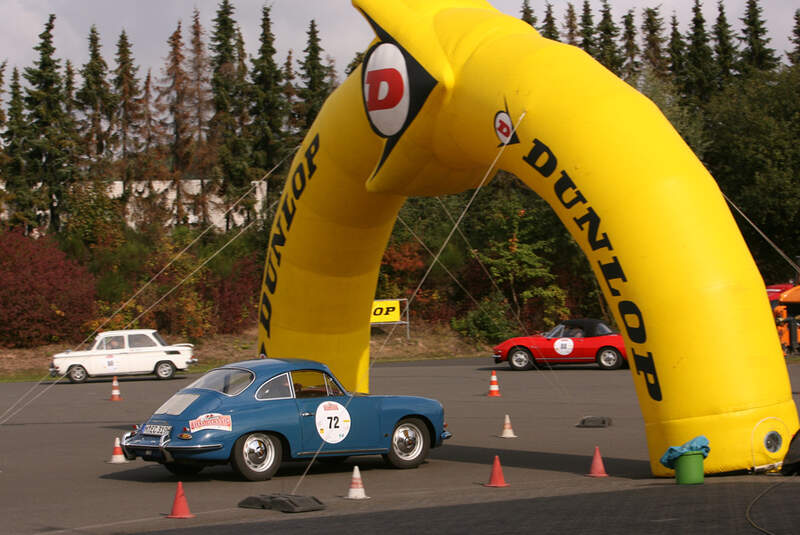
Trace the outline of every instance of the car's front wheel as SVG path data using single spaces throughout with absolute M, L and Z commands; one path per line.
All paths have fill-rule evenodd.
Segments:
M 389 453 L 383 456 L 391 465 L 397 468 L 414 468 L 421 464 L 426 458 L 430 445 L 429 431 L 424 422 L 417 418 L 405 418 L 398 423 L 393 432 Z
M 155 368 L 155 373 L 158 378 L 164 380 L 169 379 L 173 377 L 175 373 L 175 366 L 171 362 L 167 361 L 162 361 L 157 364 Z
M 521 347 L 513 347 L 508 354 L 508 362 L 511 369 L 519 371 L 532 369 L 534 366 L 534 361 L 531 353 L 528 349 Z
M 619 351 L 614 348 L 606 347 L 600 350 L 597 355 L 597 363 L 601 369 L 610 370 L 619 369 L 622 365 L 622 357 Z
M 231 462 L 234 469 L 243 477 L 251 481 L 262 481 L 270 479 L 280 466 L 282 458 L 282 448 L 280 439 L 270 433 L 254 432 L 240 437 L 235 443 Z
M 75 365 L 70 367 L 67 373 L 68 380 L 73 383 L 80 383 L 85 382 L 88 377 L 88 373 L 84 367 L 80 365 Z

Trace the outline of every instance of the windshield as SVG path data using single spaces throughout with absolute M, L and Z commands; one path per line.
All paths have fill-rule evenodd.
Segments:
M 553 328 L 549 331 L 545 332 L 542 336 L 546 338 L 553 338 L 561 336 L 564 328 L 563 324 L 558 324 Z
M 220 368 L 209 372 L 188 386 L 187 388 L 193 388 L 213 390 L 229 396 L 236 396 L 248 387 L 254 379 L 254 373 L 248 370 L 235 368 Z

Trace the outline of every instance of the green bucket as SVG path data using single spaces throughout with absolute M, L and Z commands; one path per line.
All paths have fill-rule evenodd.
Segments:
M 702 484 L 704 480 L 703 460 L 704 458 L 703 453 L 699 451 L 693 451 L 682 454 L 675 462 L 676 484 Z

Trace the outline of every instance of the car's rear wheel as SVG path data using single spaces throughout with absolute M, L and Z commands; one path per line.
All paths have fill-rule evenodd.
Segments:
M 193 475 L 197 474 L 203 470 L 204 466 L 199 464 L 188 464 L 173 462 L 169 463 L 163 463 L 163 466 L 170 472 L 175 475 L 182 476 Z
M 417 418 L 405 418 L 398 423 L 392 434 L 389 453 L 383 456 L 395 468 L 415 468 L 425 460 L 430 447 L 429 431 L 424 422 Z
M 280 466 L 282 458 L 282 448 L 280 439 L 270 433 L 254 432 L 240 437 L 235 443 L 231 462 L 234 469 L 243 477 L 251 481 L 262 481 L 270 479 Z
M 75 365 L 70 367 L 67 373 L 68 380 L 73 383 L 80 383 L 85 382 L 88 377 L 88 373 L 84 367 L 80 365 Z
M 158 378 L 164 380 L 169 379 L 173 377 L 175 373 L 175 366 L 171 362 L 167 361 L 162 361 L 157 364 L 155 368 L 155 373 Z
M 598 351 L 596 359 L 598 364 L 601 369 L 610 370 L 619 369 L 622 365 L 622 357 L 619 351 L 614 348 L 608 347 L 604 347 Z
M 521 347 L 513 347 L 508 353 L 508 362 L 511 369 L 519 371 L 532 369 L 534 366 L 534 362 L 532 354 L 528 349 Z

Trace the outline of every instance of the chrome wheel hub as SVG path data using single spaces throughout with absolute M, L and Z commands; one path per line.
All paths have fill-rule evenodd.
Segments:
M 393 440 L 393 448 L 398 457 L 405 460 L 411 460 L 415 458 L 420 454 L 423 445 L 420 430 L 414 425 L 406 423 L 397 428 L 394 433 Z
M 244 459 L 248 467 L 253 470 L 259 472 L 266 470 L 271 466 L 274 460 L 275 454 L 272 443 L 264 434 L 255 434 L 248 438 L 245 442 L 243 446 Z

